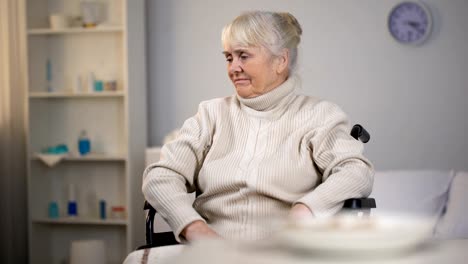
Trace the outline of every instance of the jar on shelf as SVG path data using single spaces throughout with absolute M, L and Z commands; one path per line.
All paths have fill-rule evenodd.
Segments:
M 125 213 L 125 207 L 123 206 L 112 206 L 111 209 L 111 218 L 113 219 L 117 219 L 124 220 L 126 216 Z

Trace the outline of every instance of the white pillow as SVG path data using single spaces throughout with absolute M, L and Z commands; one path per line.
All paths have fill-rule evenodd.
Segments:
M 375 175 L 373 191 L 371 197 L 375 198 L 377 207 L 372 214 L 387 214 L 389 213 L 408 214 L 427 217 L 437 220 L 443 211 L 446 205 L 449 187 L 454 175 L 454 171 L 418 170 L 390 170 L 388 171 L 377 171 Z
M 448 202 L 445 214 L 437 225 L 435 235 L 440 238 L 456 239 L 463 238 L 467 239 L 468 237 L 468 172 L 458 172 L 453 180 L 448 197 Z

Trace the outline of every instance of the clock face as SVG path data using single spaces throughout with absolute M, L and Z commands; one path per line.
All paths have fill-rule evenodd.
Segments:
M 415 2 L 411 2 L 403 2 L 394 7 L 390 13 L 388 20 L 389 31 L 393 37 L 401 43 L 410 44 L 420 44 L 426 40 L 431 30 L 432 25 L 429 10 L 419 3 Z

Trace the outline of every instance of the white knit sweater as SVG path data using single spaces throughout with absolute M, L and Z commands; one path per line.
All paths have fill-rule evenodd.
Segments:
M 373 183 L 373 166 L 362 155 L 363 145 L 349 135 L 350 129 L 346 115 L 335 104 L 312 97 L 295 94 L 298 78 L 292 77 L 269 93 L 247 100 L 236 95 L 202 102 L 196 115 L 185 122 L 178 138 L 162 147 L 161 161 L 151 165 L 145 170 L 142 190 L 145 197 L 168 222 L 178 239 L 184 227 L 195 220 L 205 221 L 220 235 L 229 239 L 245 239 L 249 240 L 265 238 L 272 232 L 272 218 L 286 216 L 294 203 L 302 203 L 308 206 L 317 217 L 329 216 L 339 211 L 345 199 L 369 196 Z M 198 195 L 194 203 L 190 193 L 195 191 Z

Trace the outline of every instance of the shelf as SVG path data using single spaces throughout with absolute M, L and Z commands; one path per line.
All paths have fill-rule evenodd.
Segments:
M 117 161 L 119 162 L 127 160 L 124 158 L 126 157 L 113 155 L 96 154 L 89 154 L 85 156 L 67 156 L 63 157 L 63 161 L 68 161 L 85 162 L 94 161 L 98 162 L 101 161 Z M 32 160 L 40 160 L 38 156 L 38 152 L 32 156 Z
M 105 220 L 89 218 L 70 218 L 66 218 L 52 219 L 48 218 L 44 218 L 32 219 L 33 223 L 44 224 L 52 224 L 69 225 L 67 224 L 76 225 L 111 225 L 124 226 L 127 224 L 126 220 L 114 219 L 109 219 Z
M 29 35 L 44 35 L 63 34 L 67 34 L 88 33 L 118 33 L 123 32 L 123 28 L 117 26 L 113 27 L 105 26 L 107 27 L 85 28 L 81 28 L 79 27 L 75 28 L 55 29 L 45 28 L 29 29 L 28 32 Z
M 141 30 L 145 24 L 145 0 L 114 0 L 98 1 L 103 23 L 93 28 L 84 28 L 77 24 L 58 29 L 49 27 L 50 14 L 61 14 L 70 19 L 82 15 L 81 0 L 25 0 L 21 11 L 26 27 L 22 36 L 27 44 L 24 51 L 28 63 L 22 63 L 22 71 L 27 79 L 24 97 L 26 105 L 25 121 L 27 126 L 28 167 L 27 185 L 28 203 L 28 253 L 31 264 L 52 263 L 63 263 L 70 259 L 70 245 L 72 241 L 87 239 L 99 239 L 105 241 L 108 252 L 108 263 L 122 263 L 128 253 L 138 246 L 138 239 L 144 239 L 144 214 L 141 208 L 144 198 L 141 194 L 141 177 L 137 177 L 144 169 L 144 152 L 147 138 L 146 95 L 147 91 L 145 32 Z M 61 207 L 72 188 L 85 208 L 78 217 L 70 217 L 62 210 L 59 218 L 48 218 L 47 209 L 52 200 L 59 201 Z M 107 201 L 110 206 L 125 206 L 125 218 L 110 217 L 104 220 L 98 218 L 96 199 Z M 92 143 L 90 155 L 81 156 L 78 152 L 78 137 L 85 129 Z M 42 156 L 40 151 L 62 144 L 68 145 L 68 153 L 61 155 Z M 90 80 L 90 72 L 98 80 L 103 81 L 103 91 L 96 91 Z M 116 81 L 116 86 L 105 84 L 109 81 Z
M 29 97 L 32 98 L 84 98 L 103 97 L 122 97 L 124 96 L 124 92 L 120 91 L 112 92 L 108 91 L 104 91 L 102 92 L 82 93 L 60 92 L 30 92 Z

